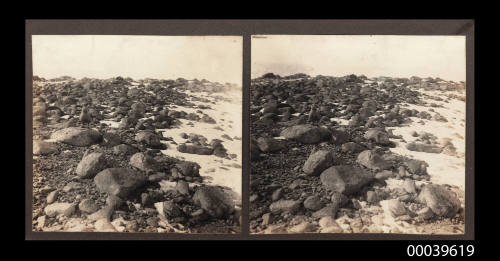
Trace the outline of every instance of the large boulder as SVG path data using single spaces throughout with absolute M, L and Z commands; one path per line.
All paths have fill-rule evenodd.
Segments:
M 259 149 L 263 152 L 274 152 L 282 150 L 284 148 L 284 144 L 283 141 L 277 140 L 272 138 L 268 138 L 260 137 L 257 141 L 257 145 Z
M 124 154 L 122 155 L 127 155 L 132 154 L 138 151 L 138 149 L 132 146 L 125 144 L 119 144 L 121 145 L 114 146 L 113 149 L 113 154 L 117 155 Z
M 82 158 L 82 159 L 78 165 L 75 172 L 81 178 L 92 178 L 100 171 L 104 169 L 106 165 L 106 161 L 103 153 L 94 152 L 89 154 Z
M 460 200 L 455 193 L 447 189 L 445 186 L 441 185 L 427 184 L 422 189 L 417 199 L 422 203 L 426 204 L 435 214 L 439 216 L 451 218 L 455 216 L 461 206 Z
M 352 194 L 357 192 L 364 186 L 373 180 L 374 178 L 372 174 L 358 167 L 347 165 L 340 165 L 338 166 L 333 166 L 323 171 L 320 176 L 320 180 L 325 188 L 347 195 Z
M 145 171 L 152 171 L 156 170 L 158 166 L 156 161 L 150 156 L 145 154 L 145 153 L 140 152 L 135 154 L 130 158 L 130 165 L 140 170 Z
M 303 169 L 304 172 L 309 175 L 319 175 L 321 172 L 334 164 L 334 157 L 332 152 L 330 151 L 324 150 L 320 150 L 311 154 L 304 164 Z
M 199 164 L 193 162 L 183 161 L 185 162 L 178 163 L 176 164 L 176 168 L 185 176 L 193 177 L 197 177 L 200 176 L 199 173 L 199 169 L 201 168 Z
M 58 151 L 57 146 L 53 143 L 43 141 L 39 140 L 34 140 L 33 143 L 33 155 L 45 155 L 55 153 Z
M 302 143 L 308 144 L 312 144 L 320 142 L 324 137 L 325 131 L 318 127 L 312 125 L 306 124 L 301 125 L 297 125 L 286 128 L 279 134 L 287 139 L 295 140 Z
M 91 129 L 76 127 L 67 127 L 69 128 L 62 129 L 55 132 L 51 135 L 51 139 L 55 140 L 56 142 L 60 142 L 75 146 L 80 146 L 82 147 L 100 143 L 102 140 L 102 134 L 95 130 Z
M 379 154 L 373 151 L 369 150 L 365 150 L 359 154 L 357 158 L 357 162 L 361 165 L 373 170 L 385 170 L 390 168 L 391 166 L 387 161 L 382 158 Z
M 217 218 L 221 218 L 226 217 L 234 212 L 234 208 L 235 206 L 233 201 L 228 194 L 227 194 L 221 189 L 217 187 L 211 186 L 204 186 L 197 189 L 193 197 L 194 203 L 199 206 L 204 210 L 210 215 Z
M 100 192 L 105 192 L 117 196 L 121 198 L 125 198 L 131 192 L 144 184 L 146 180 L 145 176 L 131 169 L 121 168 L 108 168 L 98 173 L 94 178 L 94 182 Z
M 370 129 L 365 133 L 364 138 L 370 141 L 372 141 L 379 144 L 384 145 L 390 144 L 392 142 L 390 142 L 388 133 L 382 130 L 378 129 Z
M 135 139 L 138 142 L 143 143 L 153 148 L 161 147 L 162 143 L 160 141 L 160 137 L 156 134 L 150 131 L 141 131 L 136 134 Z

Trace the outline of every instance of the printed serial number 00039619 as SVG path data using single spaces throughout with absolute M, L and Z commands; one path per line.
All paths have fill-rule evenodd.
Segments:
M 472 256 L 474 253 L 474 245 L 450 245 L 452 246 L 446 245 L 408 245 L 407 250 L 407 255 L 410 256 Z

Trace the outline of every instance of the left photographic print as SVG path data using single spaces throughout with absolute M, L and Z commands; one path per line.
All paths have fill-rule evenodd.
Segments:
M 32 231 L 188 233 L 234 234 L 241 232 L 242 162 L 242 36 L 139 36 L 117 35 L 32 35 L 32 57 L 33 79 L 32 85 L 33 181 Z

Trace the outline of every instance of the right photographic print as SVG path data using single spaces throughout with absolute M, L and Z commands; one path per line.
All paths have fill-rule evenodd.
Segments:
M 465 214 L 466 48 L 466 36 L 352 35 L 253 35 L 251 41 L 250 140 L 250 234 L 317 233 L 379 233 L 402 234 L 465 234 Z

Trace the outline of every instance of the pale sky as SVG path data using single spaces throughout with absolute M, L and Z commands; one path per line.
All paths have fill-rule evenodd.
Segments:
M 33 65 L 33 74 L 46 78 L 53 78 L 66 75 L 77 78 L 87 77 L 104 79 L 119 76 L 137 79 L 149 78 L 166 79 L 175 79 L 180 77 L 188 79 L 206 79 L 210 81 L 223 83 L 228 82 L 237 84 L 241 86 L 242 78 L 242 36 L 138 36 L 98 35 L 32 35 Z
M 409 77 L 413 76 L 426 77 L 439 77 L 445 80 L 464 81 L 466 76 L 465 49 L 465 36 L 397 36 L 341 35 L 260 35 L 252 37 L 251 47 L 252 51 L 252 78 L 260 76 L 265 73 L 270 72 L 284 76 L 297 73 L 305 73 L 312 76 L 320 75 L 331 76 L 344 76 L 349 74 L 364 75 L 368 77 L 386 76 L 395 77 Z

